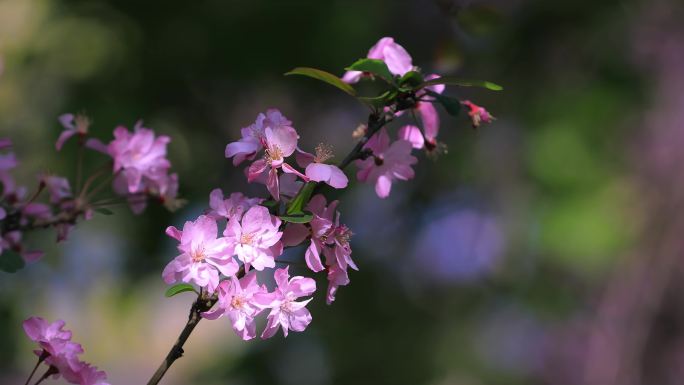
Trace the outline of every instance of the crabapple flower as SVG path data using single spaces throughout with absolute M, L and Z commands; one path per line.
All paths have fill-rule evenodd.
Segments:
M 329 264 L 327 278 L 328 282 L 328 286 L 326 292 L 326 304 L 330 305 L 335 300 L 337 291 L 340 286 L 347 286 L 350 282 L 346 269 L 342 269 L 336 262 L 335 258 L 326 258 Z
M 40 347 L 51 355 L 55 355 L 59 354 L 61 350 L 65 348 L 64 343 L 72 339 L 72 335 L 71 331 L 63 330 L 65 323 L 63 320 L 58 320 L 52 323 L 49 323 L 40 317 L 30 317 L 23 322 L 22 326 L 27 336 L 33 341 L 38 343 Z
M 133 133 L 121 125 L 114 130 L 114 140 L 108 144 L 108 153 L 114 160 L 114 172 L 121 172 L 127 183 L 128 193 L 142 192 L 145 186 L 144 181 L 158 181 L 163 179 L 171 165 L 166 156 L 166 147 L 170 140 L 169 136 L 160 136 L 156 137 L 153 131 L 142 126 L 142 122 L 140 121 L 135 125 Z
M 305 180 L 309 180 L 306 176 L 298 172 L 291 166 L 285 162 L 285 159 L 294 153 L 297 143 L 299 137 L 294 128 L 287 126 L 280 126 L 276 128 L 271 128 L 270 126 L 265 128 L 262 144 L 265 149 L 265 157 L 254 162 L 249 166 L 248 173 L 248 181 L 251 182 L 258 178 L 264 173 L 268 173 L 266 185 L 268 190 L 275 200 L 279 200 L 279 182 L 277 169 L 281 168 L 287 173 L 293 173 Z
M 410 167 L 418 161 L 412 154 L 411 156 L 412 144 L 405 140 L 398 140 L 391 144 L 388 132 L 384 129 L 372 136 L 364 146 L 364 149 L 372 151 L 372 156 L 366 159 L 354 161 L 358 168 L 357 177 L 359 181 L 374 183 L 377 195 L 381 198 L 385 198 L 390 194 L 393 179 L 408 180 L 414 177 L 414 170 Z
M 286 338 L 289 330 L 300 332 L 306 329 L 312 319 L 310 312 L 304 307 L 312 300 L 296 301 L 298 298 L 311 295 L 316 291 L 316 284 L 313 279 L 297 276 L 289 278 L 289 266 L 275 271 L 274 278 L 277 286 L 274 292 L 266 294 L 258 294 L 255 296 L 258 302 L 264 307 L 272 308 L 267 318 L 267 325 L 261 336 L 264 339 L 269 338 L 276 334 L 281 327 Z
M 58 138 L 55 145 L 57 150 L 60 151 L 66 141 L 74 135 L 84 136 L 87 134 L 90 123 L 89 119 L 84 115 L 67 113 L 58 117 L 59 122 L 64 128 L 64 129 Z
M 218 290 L 218 299 L 217 308 L 201 315 L 208 319 L 216 319 L 224 315 L 228 317 L 236 334 L 244 340 L 248 340 L 256 337 L 256 328 L 255 317 L 264 309 L 257 304 L 255 300 L 255 295 L 260 294 L 267 293 L 265 286 L 260 286 L 256 279 L 256 272 L 252 271 L 240 279 L 234 276 L 227 280 L 222 281 L 219 285 Z
M 263 139 L 266 126 L 274 129 L 278 129 L 284 127 L 291 127 L 292 122 L 287 119 L 278 109 L 270 109 L 265 113 L 260 113 L 257 117 L 256 121 L 251 125 L 241 129 L 242 138 L 239 141 L 230 143 L 226 147 L 225 154 L 226 158 L 233 158 L 233 163 L 236 167 L 245 160 L 253 160 L 258 152 L 263 148 Z
M 50 198 L 50 202 L 54 204 L 61 202 L 63 199 L 72 197 L 72 194 L 69 182 L 66 178 L 61 177 L 54 175 L 44 175 L 40 177 L 41 184 L 42 183 L 45 185 L 49 193 Z
M 315 149 L 315 155 L 300 151 L 297 154 L 297 162 L 300 166 L 305 168 L 305 174 L 310 180 L 318 182 L 323 182 L 334 188 L 340 189 L 348 186 L 348 178 L 340 168 L 334 165 L 323 163 L 333 157 L 332 147 L 321 143 Z
M 490 123 L 495 119 L 486 109 L 475 104 L 468 100 L 460 102 L 465 106 L 469 108 L 468 114 L 471 119 L 473 128 L 478 128 L 482 122 L 486 123 Z
M 257 205 L 264 200 L 260 198 L 247 198 L 244 194 L 237 192 L 232 193 L 228 199 L 224 199 L 223 190 L 216 188 L 210 194 L 209 204 L 211 209 L 208 215 L 209 215 L 217 219 L 220 218 L 231 218 L 235 216 L 241 217 L 243 213 L 253 206 Z
M 47 373 L 56 378 L 61 376 L 69 383 L 81 385 L 109 385 L 106 381 L 106 374 L 88 363 L 81 361 L 78 356 L 84 352 L 81 345 L 71 341 L 72 333 L 63 329 L 65 322 L 61 320 L 50 323 L 39 317 L 31 317 L 24 321 L 22 325 L 25 332 L 30 339 L 38 343 L 41 349 L 34 351 L 41 361 L 50 367 Z
M 244 215 L 240 221 L 239 217 L 234 216 L 230 218 L 223 234 L 229 243 L 234 249 L 234 253 L 245 265 L 245 271 L 248 271 L 250 266 L 260 271 L 266 268 L 271 268 L 275 267 L 275 258 L 282 254 L 283 246 L 281 241 L 282 233 L 278 230 L 281 224 L 281 219 L 271 215 L 266 207 L 260 206 L 252 206 Z
M 366 58 L 383 60 L 387 65 L 392 74 L 402 76 L 407 72 L 413 70 L 412 59 L 406 50 L 400 45 L 395 42 L 393 38 L 389 37 L 382 37 L 369 51 Z M 350 84 L 358 82 L 364 74 L 360 71 L 347 71 L 341 79 Z
M 206 287 L 210 292 L 214 292 L 219 283 L 219 272 L 226 276 L 232 276 L 238 271 L 239 267 L 233 256 L 233 246 L 225 237 L 217 238 L 218 229 L 216 221 L 208 216 L 202 215 L 194 221 L 185 222 L 182 232 L 173 226 L 167 227 L 166 234 L 180 242 L 178 248 L 181 253 L 164 268 L 162 275 L 164 280 L 168 285 L 180 281 L 187 283 L 193 282 L 201 287 Z

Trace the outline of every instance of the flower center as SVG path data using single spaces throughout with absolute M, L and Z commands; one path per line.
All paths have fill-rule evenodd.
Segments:
M 384 164 L 384 160 L 382 156 L 380 155 L 376 156 L 374 156 L 374 161 L 376 166 L 382 166 Z
M 242 309 L 242 308 L 245 303 L 245 301 L 243 297 L 239 296 L 234 296 L 231 301 L 231 307 L 235 309 Z
M 319 143 L 315 149 L 315 153 L 314 160 L 315 163 L 322 163 L 334 157 L 333 151 L 332 150 L 332 146 L 324 143 Z
M 251 242 L 252 244 L 254 238 L 254 234 L 249 233 L 247 234 L 242 234 L 240 239 L 240 243 L 244 245 L 244 244 L 251 245 Z
M 206 258 L 205 251 L 203 246 L 201 246 L 196 249 L 192 251 L 191 256 L 193 262 L 201 262 Z
M 281 149 L 276 145 L 272 145 L 272 146 L 266 149 L 265 155 L 265 159 L 269 164 L 273 162 L 279 161 L 283 159 L 283 153 Z
M 341 225 L 338 229 L 337 233 L 336 238 L 340 244 L 348 244 L 348 243 L 350 239 L 353 235 L 352 231 L 347 227 L 345 225 Z

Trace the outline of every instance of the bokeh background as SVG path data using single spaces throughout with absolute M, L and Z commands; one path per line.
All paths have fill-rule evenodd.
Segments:
M 31 186 L 37 172 L 48 170 L 74 176 L 76 158 L 73 143 L 57 154 L 53 144 L 61 129 L 56 119 L 62 112 L 84 112 L 92 118 L 94 135 L 108 140 L 114 127 L 144 119 L 147 126 L 174 138 L 168 149 L 188 205 L 174 214 L 153 205 L 139 217 L 123 207 L 79 226 L 67 242 L 56 247 L 52 233 L 33 235 L 32 242 L 49 251 L 44 259 L 14 275 L 0 274 L 0 384 L 21 384 L 35 361 L 20 322 L 31 315 L 64 319 L 87 351 L 84 357 L 108 372 L 112 384 L 141 384 L 150 377 L 185 323 L 191 294 L 166 299 L 160 270 L 175 254 L 175 242 L 164 235 L 166 225 L 179 225 L 203 211 L 212 188 L 261 194 L 259 186 L 246 185 L 242 171 L 223 157 L 224 148 L 261 111 L 275 106 L 293 121 L 306 147 L 326 140 L 342 155 L 352 146 L 351 131 L 366 118 L 364 107 L 324 83 L 281 75 L 295 66 L 312 66 L 339 73 L 383 36 L 392 36 L 412 54 L 415 64 L 430 72 L 491 80 L 506 87 L 498 93 L 474 89 L 450 89 L 448 93 L 486 106 L 499 120 L 474 132 L 466 116 L 442 118 L 441 138 L 450 150 L 436 162 L 421 156 L 413 182 L 396 184 L 389 199 L 378 200 L 371 186 L 356 184 L 340 195 L 343 220 L 354 230 L 354 258 L 361 269 L 329 308 L 319 294 L 311 304 L 314 321 L 306 332 L 246 343 L 234 336 L 226 320 L 202 322 L 185 347 L 186 355 L 169 370 L 165 384 L 424 384 L 447 385 L 514 384 L 577 384 L 598 385 L 681 384 L 684 377 L 684 217 L 680 215 L 684 193 L 684 3 L 674 0 L 534 0 L 228 1 L 0 0 L 0 135 L 13 138 L 21 162 L 20 180 Z

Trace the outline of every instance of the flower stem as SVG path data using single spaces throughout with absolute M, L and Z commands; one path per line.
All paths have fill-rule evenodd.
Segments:
M 201 313 L 208 311 L 215 304 L 218 299 L 216 295 L 209 296 L 204 290 L 200 289 L 200 293 L 191 307 L 187 323 L 181 332 L 178 338 L 157 370 L 146 385 L 154 385 L 158 384 L 167 371 L 175 361 L 183 355 L 183 346 L 196 326 L 202 318 Z
M 33 377 L 35 373 L 40 365 L 49 354 L 44 350 L 43 351 L 43 352 L 39 357 L 36 364 L 30 374 L 25 383 L 25 385 L 28 385 Z

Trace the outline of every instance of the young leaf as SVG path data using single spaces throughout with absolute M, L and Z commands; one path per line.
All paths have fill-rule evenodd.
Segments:
M 429 86 L 439 84 L 451 85 L 467 87 L 480 87 L 488 89 L 494 91 L 499 91 L 503 90 L 503 87 L 494 83 L 486 81 L 475 80 L 461 79 L 453 77 L 441 77 L 429 80 L 421 84 L 419 88 L 423 88 Z
M 360 71 L 373 74 L 381 78 L 390 84 L 394 85 L 395 83 L 394 77 L 384 61 L 376 59 L 360 59 L 345 69 L 351 71 Z
M 185 292 L 192 291 L 196 293 L 197 293 L 195 289 L 192 285 L 185 283 L 180 283 L 170 287 L 170 288 L 166 290 L 165 295 L 167 298 L 172 297 L 180 293 Z
M 113 215 L 113 212 L 110 210 L 106 208 L 95 208 L 94 211 L 104 215 Z
M 295 215 L 303 213 L 303 208 L 309 201 L 312 193 L 317 183 L 315 182 L 309 182 L 303 186 L 299 192 L 290 202 L 287 207 L 286 211 L 287 215 Z
M 328 72 L 321 70 L 313 68 L 307 67 L 297 67 L 284 74 L 287 76 L 292 75 L 300 75 L 310 77 L 327 83 L 334 86 L 352 96 L 356 96 L 356 91 L 352 86 L 348 84 L 343 81 L 338 77 Z
M 407 91 L 416 87 L 419 87 L 424 82 L 424 78 L 419 72 L 415 71 L 410 71 L 405 74 L 399 79 L 399 85 L 403 87 L 404 86 L 408 86 L 409 88 Z
M 310 222 L 313 218 L 313 214 L 305 212 L 300 212 L 302 213 L 298 213 L 290 215 L 284 215 L 279 217 L 282 221 L 286 222 L 297 223 L 306 223 Z
M 383 107 L 391 104 L 397 95 L 397 91 L 387 91 L 376 97 L 357 97 L 357 99 L 366 104 L 375 107 Z
M 450 115 L 454 116 L 458 116 L 461 108 L 461 105 L 459 100 L 434 92 L 430 90 L 426 90 L 427 94 L 435 98 L 444 108 Z
M 17 253 L 10 250 L 3 250 L 0 256 L 0 271 L 8 272 L 9 273 L 13 273 L 23 268 L 25 265 L 24 259 Z

